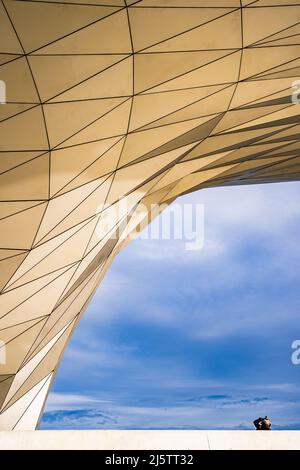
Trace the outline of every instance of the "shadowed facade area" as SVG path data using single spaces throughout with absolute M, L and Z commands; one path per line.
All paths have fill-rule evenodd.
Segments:
M 0 105 L 0 283 L 1 295 L 0 318 L 0 338 L 6 351 L 6 364 L 0 364 L 0 430 L 35 429 L 62 354 L 90 299 L 114 257 L 126 242 L 122 234 L 139 227 L 145 214 L 138 213 L 137 204 L 170 203 L 181 194 L 207 187 L 299 180 L 300 170 L 299 145 L 300 107 L 292 103 L 292 83 L 300 77 L 300 7 L 295 0 L 143 0 L 13 1 L 3 0 L 0 4 L 0 79 L 6 83 L 6 104 Z M 127 211 L 113 211 L 121 198 L 127 198 Z

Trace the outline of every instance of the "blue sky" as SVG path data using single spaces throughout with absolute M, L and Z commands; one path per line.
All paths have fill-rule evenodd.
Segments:
M 202 190 L 177 200 L 178 204 L 201 203 L 205 208 L 204 247 L 198 251 L 187 251 L 182 240 L 134 240 L 117 256 L 89 307 L 66 352 L 47 403 L 41 429 L 251 429 L 253 419 L 268 413 L 276 429 L 300 429 L 300 366 L 293 365 L 291 343 L 300 337 L 300 243 L 300 183 L 276 184 Z

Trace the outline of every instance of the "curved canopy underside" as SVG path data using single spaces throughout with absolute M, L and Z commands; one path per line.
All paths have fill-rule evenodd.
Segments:
M 299 144 L 300 108 L 292 103 L 292 83 L 299 78 L 300 8 L 297 0 L 65 0 L 16 1 L 4 0 L 0 3 L 0 75 L 2 96 L 6 88 L 6 104 L 0 104 L 0 299 L 0 338 L 5 344 L 0 350 L 2 359 L 6 351 L 6 363 L 0 365 L 0 429 L 34 429 L 36 425 L 62 353 L 88 302 L 113 258 L 126 242 L 114 234 L 118 227 L 133 229 L 142 220 L 130 217 L 124 222 L 125 213 L 112 210 L 120 199 L 126 197 L 128 214 L 134 215 L 136 204 L 169 203 L 183 193 L 207 187 L 298 180 L 300 171 Z

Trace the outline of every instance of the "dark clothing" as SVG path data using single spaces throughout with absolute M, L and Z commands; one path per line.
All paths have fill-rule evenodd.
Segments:
M 267 416 L 264 418 L 260 417 L 257 419 L 253 421 L 253 423 L 257 430 L 270 430 L 272 424 L 268 417 Z

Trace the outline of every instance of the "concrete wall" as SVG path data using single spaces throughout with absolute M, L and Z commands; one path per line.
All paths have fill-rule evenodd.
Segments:
M 94 431 L 22 431 L 0 432 L 0 450 L 9 449 L 16 449 L 21 450 L 26 449 L 51 449 L 116 450 L 214 450 L 256 450 L 279 450 L 300 450 L 300 431 L 200 431 L 196 430 L 186 431 L 158 431 L 148 430 L 144 431 L 128 430 L 119 431 L 115 430 L 98 430 Z

